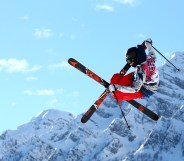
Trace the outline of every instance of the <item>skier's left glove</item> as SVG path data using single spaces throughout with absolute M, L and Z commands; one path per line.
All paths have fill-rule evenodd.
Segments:
M 152 45 L 153 42 L 152 42 L 151 38 L 149 38 L 145 40 L 145 45 L 148 45 L 148 43 Z
M 142 45 L 145 50 L 148 49 L 148 50 L 152 48 L 152 43 L 153 43 L 151 39 L 152 38 L 149 38 L 145 40 L 142 44 Z
M 109 91 L 112 92 L 116 91 L 117 90 L 114 84 L 110 84 L 108 88 Z
M 149 52 L 153 50 L 152 47 L 152 41 L 150 37 L 149 39 L 145 40 L 145 45 Z

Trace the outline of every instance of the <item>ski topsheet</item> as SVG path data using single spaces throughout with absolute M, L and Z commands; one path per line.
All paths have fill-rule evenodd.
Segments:
M 87 68 L 83 65 L 74 59 L 72 58 L 71 57 L 68 61 L 69 64 L 74 67 L 80 71 L 93 79 L 104 86 L 106 89 L 109 85 L 109 83 L 104 80 L 96 74 L 89 69 Z
M 106 88 L 110 85 L 109 83 L 93 72 L 89 69 L 87 68 L 76 60 L 72 58 L 71 57 L 68 61 L 69 64 L 77 69 L 88 76 L 96 81 L 102 85 Z M 99 98 L 89 109 L 84 115 L 81 120 L 82 123 L 86 123 L 90 118 L 92 115 L 101 104 L 108 94 L 108 90 L 106 89 Z M 159 116 L 152 111 L 147 108 L 141 104 L 134 100 L 129 100 L 131 101 L 126 101 L 129 103 L 139 110 L 140 111 L 146 115 L 150 118 L 156 121 L 159 119 Z
M 83 123 L 86 123 L 97 109 L 102 103 L 107 96 L 108 95 L 108 91 L 107 88 L 95 102 L 88 110 L 83 116 L 81 119 L 82 124 Z

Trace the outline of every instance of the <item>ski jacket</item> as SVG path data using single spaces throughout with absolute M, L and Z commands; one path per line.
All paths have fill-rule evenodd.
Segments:
M 156 57 L 155 53 L 153 49 L 149 49 L 148 52 L 149 52 L 147 56 L 145 53 L 145 51 L 142 45 L 139 45 L 137 46 L 140 53 L 138 55 L 138 60 L 139 58 L 141 59 L 136 61 L 141 62 L 139 66 L 138 64 L 135 68 L 135 70 L 132 75 L 133 83 L 133 85 L 131 86 L 125 86 L 115 85 L 117 89 L 118 90 L 125 93 L 134 93 L 140 91 L 145 95 L 143 96 L 148 96 L 148 97 L 156 92 L 158 88 L 159 84 L 159 74 L 157 69 L 155 65 Z

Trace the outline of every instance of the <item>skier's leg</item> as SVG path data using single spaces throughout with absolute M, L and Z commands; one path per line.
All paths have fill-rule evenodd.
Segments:
M 117 90 L 118 91 L 115 91 L 116 98 L 118 99 L 118 102 L 120 102 L 124 100 L 128 100 L 139 99 L 144 97 L 144 95 L 141 91 L 133 93 L 124 93 Z
M 130 73 L 126 75 L 125 76 L 118 73 L 119 74 L 114 74 L 111 79 L 110 82 L 110 84 L 116 84 L 124 86 L 131 86 L 133 82 L 133 78 L 132 74 L 134 73 Z
M 112 78 L 111 79 L 110 83 L 112 84 L 116 84 L 124 86 L 132 86 L 133 82 L 133 78 L 132 74 L 134 73 L 130 73 L 124 76 L 120 74 L 114 74 Z M 124 100 L 131 100 L 140 98 L 144 97 L 143 93 L 140 91 L 133 93 L 124 93 L 119 91 L 115 91 L 116 98 L 118 99 L 118 102 L 120 102 Z

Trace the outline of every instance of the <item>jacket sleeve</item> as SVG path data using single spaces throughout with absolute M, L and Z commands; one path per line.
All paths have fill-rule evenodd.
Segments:
M 143 46 L 141 45 L 137 45 L 137 51 L 136 55 L 137 63 L 140 64 L 146 61 L 146 57 L 147 59 L 146 53 Z

